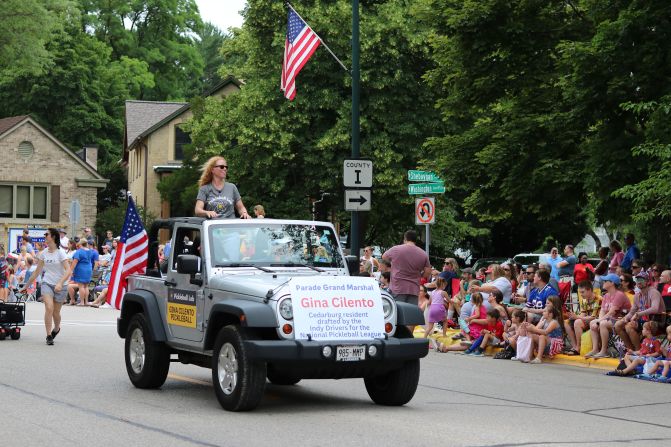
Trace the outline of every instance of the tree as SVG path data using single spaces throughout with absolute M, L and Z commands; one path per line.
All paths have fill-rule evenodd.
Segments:
M 474 224 L 491 228 L 493 237 L 480 249 L 491 254 L 508 254 L 515 251 L 536 249 L 548 235 L 566 242 L 577 243 L 585 233 L 586 227 L 582 210 L 586 203 L 580 178 L 582 172 L 579 151 L 580 131 L 570 127 L 574 120 L 573 111 L 563 100 L 559 81 L 557 45 L 563 41 L 580 39 L 584 32 L 582 18 L 563 1 L 448 0 L 425 0 L 417 2 L 412 13 L 431 29 L 428 39 L 436 66 L 425 75 L 431 86 L 439 90 L 435 103 L 442 116 L 445 132 L 426 140 L 426 164 L 434 162 L 449 184 L 449 192 Z
M 180 100 L 201 93 L 200 86 L 194 86 L 192 80 L 200 78 L 203 70 L 203 60 L 194 42 L 194 37 L 201 29 L 202 23 L 195 0 L 78 0 L 84 16 L 83 29 L 92 29 L 94 35 L 112 48 L 112 59 L 119 60 L 125 56 L 146 62 L 155 78 L 154 85 L 143 85 L 140 93 L 137 99 L 156 100 Z
M 222 100 L 209 98 L 193 109 L 195 118 L 190 125 L 196 166 L 213 154 L 223 154 L 229 163 L 231 181 L 237 183 L 247 206 L 261 202 L 272 217 L 310 218 L 309 198 L 316 199 L 324 192 L 329 192 L 323 209 L 335 211 L 337 221 L 349 222 L 349 214 L 342 211 L 342 161 L 350 156 L 350 79 L 324 49 L 319 49 L 298 77 L 296 101 L 288 102 L 279 91 L 279 81 L 286 29 L 286 9 L 278 2 L 267 0 L 248 1 L 243 27 L 224 43 L 222 54 L 226 62 L 219 73 L 232 73 L 246 82 L 241 91 Z M 362 156 L 373 159 L 375 167 L 373 210 L 364 216 L 365 234 L 362 239 L 384 245 L 396 244 L 404 230 L 413 226 L 413 198 L 407 195 L 406 170 L 416 168 L 422 153 L 421 143 L 441 125 L 433 108 L 433 90 L 421 81 L 421 76 L 431 66 L 421 34 L 406 17 L 406 0 L 365 3 L 361 13 L 362 51 L 361 139 Z M 306 1 L 301 4 L 300 13 L 348 65 L 351 11 L 351 2 L 342 0 L 331 2 Z M 448 236 L 457 229 L 468 234 L 471 227 L 441 226 L 439 241 L 453 241 Z M 174 186 L 163 190 L 164 197 L 175 197 L 187 183 L 174 178 L 169 180 Z M 175 174 L 195 180 L 197 170 L 187 169 Z M 458 215 L 445 211 L 445 217 L 456 223 Z
M 199 52 L 204 64 L 203 73 L 199 81 L 198 88 L 202 88 L 202 91 L 207 91 L 216 85 L 222 79 L 217 71 L 224 63 L 224 59 L 221 53 L 221 49 L 225 41 L 231 37 L 224 33 L 213 24 L 205 21 L 199 33 L 199 39 L 194 43 Z
M 68 16 L 78 13 L 69 0 L 5 0 L 0 11 L 0 85 L 11 81 L 17 77 L 29 75 L 40 75 L 53 61 L 52 56 L 46 47 L 53 33 L 61 29 Z
M 54 63 L 40 76 L 24 75 L 17 77 L 11 82 L 0 86 L 0 113 L 5 116 L 11 115 L 30 114 L 34 117 L 68 147 L 76 149 L 90 143 L 96 143 L 99 147 L 98 170 L 105 175 L 110 175 L 112 186 L 100 192 L 100 210 L 114 203 L 119 199 L 119 188 L 126 188 L 125 174 L 118 165 L 121 158 L 123 131 L 124 100 L 137 96 L 142 88 L 153 85 L 153 78 L 146 63 L 123 56 L 119 61 L 111 60 L 111 49 L 94 37 L 79 30 L 77 26 L 69 25 L 66 30 L 59 31 L 46 46 Z

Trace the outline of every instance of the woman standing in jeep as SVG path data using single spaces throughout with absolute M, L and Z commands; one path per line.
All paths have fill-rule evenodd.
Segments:
M 226 181 L 228 170 L 228 165 L 225 159 L 220 156 L 213 156 L 203 165 L 202 172 L 199 182 L 199 189 L 196 201 L 195 210 L 195 215 L 199 217 L 214 218 L 234 218 L 236 210 L 242 219 L 251 219 L 242 201 L 239 193 L 237 187 L 233 184 Z

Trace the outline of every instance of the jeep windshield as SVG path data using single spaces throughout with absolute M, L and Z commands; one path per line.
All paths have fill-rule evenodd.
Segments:
M 275 267 L 290 266 L 345 268 L 344 262 L 340 254 L 336 237 L 330 227 L 293 224 L 272 224 L 246 225 L 214 225 L 210 227 L 210 256 L 214 267 L 232 267 L 241 265 Z

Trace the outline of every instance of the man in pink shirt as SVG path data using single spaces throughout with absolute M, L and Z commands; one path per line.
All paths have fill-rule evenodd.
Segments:
M 403 244 L 395 246 L 385 252 L 381 257 L 391 262 L 391 284 L 390 288 L 394 297 L 398 301 L 405 302 L 418 305 L 419 283 L 421 277 L 429 278 L 431 274 L 431 268 L 428 256 L 425 251 L 416 246 L 417 235 L 414 230 L 407 230 L 404 235 L 404 240 Z

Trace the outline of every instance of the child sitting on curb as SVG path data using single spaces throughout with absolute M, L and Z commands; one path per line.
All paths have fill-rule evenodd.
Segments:
M 525 324 L 528 332 L 532 339 L 532 343 L 536 350 L 536 357 L 528 363 L 532 364 L 541 364 L 543 355 L 553 356 L 559 353 L 563 350 L 563 329 L 562 324 L 563 322 L 561 308 L 553 305 L 548 297 L 548 302 L 545 307 L 541 319 L 537 325 L 533 325 L 527 322 Z
M 671 326 L 666 327 L 666 339 L 661 343 L 660 350 L 661 354 L 665 357 L 662 359 L 656 360 L 654 364 L 645 370 L 645 372 L 658 382 L 669 383 L 671 382 L 671 377 L 670 373 L 671 365 Z
M 465 323 L 468 324 L 468 335 L 473 340 L 478 338 L 485 327 L 484 323 L 487 313 L 486 308 L 483 304 L 483 297 L 480 292 L 476 292 L 471 295 L 472 311 L 470 316 L 466 318 Z M 459 344 L 446 346 L 434 339 L 430 339 L 433 348 L 438 352 L 463 351 L 467 350 L 472 343 L 471 342 L 463 341 Z
M 487 313 L 486 324 L 486 328 L 482 329 L 480 337 L 474 341 L 470 348 L 466 350 L 466 354 L 482 356 L 486 347 L 489 345 L 499 347 L 503 338 L 503 324 L 500 319 L 500 312 L 496 308 L 492 308 Z
M 643 323 L 642 334 L 644 338 L 641 344 L 640 350 L 634 351 L 627 349 L 627 353 L 624 358 L 626 369 L 610 371 L 605 375 L 616 376 L 627 376 L 635 374 L 637 372 L 643 372 L 643 366 L 646 365 L 647 369 L 651 369 L 652 365 L 656 362 L 661 354 L 661 343 L 652 336 L 657 330 L 657 324 L 654 320 Z
M 507 328 L 503 335 L 503 339 L 505 344 L 509 345 L 515 350 L 516 341 L 519 336 L 519 329 L 521 325 L 525 322 L 526 318 L 526 313 L 520 309 L 518 309 L 513 312 L 512 317 L 507 323 Z
M 473 309 L 473 304 L 471 300 L 471 293 L 469 293 L 464 295 L 464 300 L 461 304 L 459 316 L 458 321 L 458 325 L 461 330 L 459 334 L 453 336 L 453 339 L 471 339 L 469 334 L 470 330 L 466 319 L 471 316 Z M 469 290 L 475 285 L 479 285 L 482 283 L 477 280 L 472 280 L 469 284 Z

